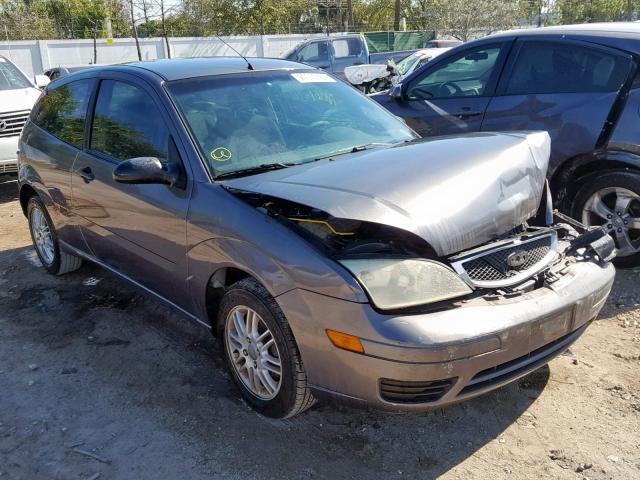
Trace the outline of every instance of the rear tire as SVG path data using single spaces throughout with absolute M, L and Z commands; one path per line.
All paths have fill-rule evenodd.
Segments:
M 245 278 L 231 286 L 222 298 L 218 316 L 218 337 L 221 341 L 225 362 L 230 373 L 246 402 L 259 413 L 272 418 L 287 418 L 297 415 L 313 405 L 315 400 L 308 387 L 306 374 L 298 348 L 287 321 L 274 298 L 254 278 Z
M 39 197 L 34 195 L 29 200 L 27 206 L 27 214 L 31 236 L 37 254 L 44 268 L 50 273 L 56 275 L 60 275 L 77 270 L 82 264 L 82 259 L 61 249 L 57 234 L 52 221 L 44 204 Z
M 600 174 L 589 177 L 580 188 L 574 198 L 571 210 L 572 216 L 588 226 L 601 225 L 610 233 L 616 243 L 618 250 L 618 255 L 614 261 L 615 265 L 619 267 L 628 268 L 640 266 L 640 175 L 636 173 L 623 171 L 614 171 Z

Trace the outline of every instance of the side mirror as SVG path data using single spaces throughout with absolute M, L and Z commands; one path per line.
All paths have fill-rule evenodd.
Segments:
M 34 79 L 34 83 L 35 83 L 37 87 L 41 89 L 46 87 L 50 82 L 50 78 L 45 75 L 41 74 L 39 75 L 35 75 Z
M 403 92 L 402 89 L 402 83 L 398 83 L 394 85 L 393 85 L 391 89 L 389 91 L 389 96 L 397 100 L 403 100 L 404 98 Z
M 117 182 L 127 184 L 163 184 L 173 186 L 179 182 L 180 176 L 179 167 L 175 164 L 170 164 L 164 167 L 159 158 L 153 157 L 136 157 L 122 162 L 117 165 L 113 172 L 113 179 Z

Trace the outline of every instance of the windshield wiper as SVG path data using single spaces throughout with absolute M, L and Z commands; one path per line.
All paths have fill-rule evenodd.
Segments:
M 268 171 L 277 170 L 297 165 L 296 163 L 284 163 L 280 162 L 278 163 L 268 163 L 242 169 L 235 170 L 228 172 L 221 173 L 215 176 L 214 180 L 229 178 L 260 173 Z
M 315 158 L 315 161 L 329 158 L 350 153 L 354 153 L 377 147 L 390 147 L 397 144 L 395 143 L 372 142 L 367 144 L 358 145 L 345 149 L 341 150 Z

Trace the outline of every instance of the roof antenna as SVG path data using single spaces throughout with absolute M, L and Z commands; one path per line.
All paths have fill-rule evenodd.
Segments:
M 247 58 L 230 45 L 219 36 L 217 35 L 215 37 L 239 56 L 247 63 L 249 71 L 250 70 L 254 70 L 253 66 L 252 65 Z

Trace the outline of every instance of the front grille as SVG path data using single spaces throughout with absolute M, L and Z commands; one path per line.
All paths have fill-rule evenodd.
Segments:
M 383 399 L 390 402 L 399 403 L 423 403 L 434 402 L 442 398 L 447 391 L 452 387 L 457 378 L 451 378 L 442 380 L 417 382 L 411 381 L 402 381 L 387 379 L 380 379 L 380 392 Z
M 481 390 L 493 388 L 511 381 L 535 370 L 550 362 L 554 358 L 565 351 L 586 329 L 590 323 L 587 323 L 578 329 L 545 345 L 525 355 L 493 367 L 481 371 L 474 376 L 467 385 L 462 389 L 458 395 L 470 394 Z
M 453 262 L 454 269 L 466 279 L 472 285 L 482 287 L 497 287 L 513 285 L 533 275 L 548 265 L 555 258 L 556 246 L 556 234 L 547 234 L 535 238 L 522 241 L 517 240 L 495 248 L 488 248 L 482 252 Z M 516 254 L 522 258 L 520 264 L 516 266 L 509 266 L 509 258 Z
M 5 164 L 0 164 L 0 174 L 9 173 L 17 173 L 17 164 L 15 163 L 3 163 Z
M 0 137 L 6 137 L 19 136 L 30 114 L 30 110 L 26 110 L 22 111 L 19 111 L 0 113 Z

